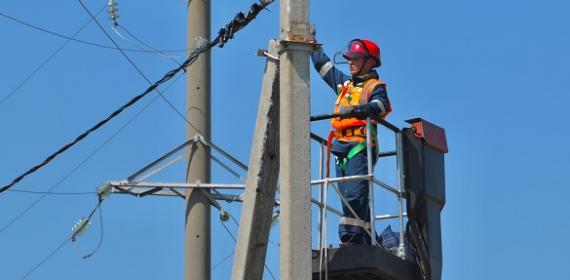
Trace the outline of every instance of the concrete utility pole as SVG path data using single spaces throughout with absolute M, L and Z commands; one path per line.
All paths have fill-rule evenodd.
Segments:
M 232 273 L 232 280 L 262 279 L 271 223 L 279 172 L 279 61 L 276 60 L 278 51 L 278 42 L 271 40 L 269 46 L 262 89 L 258 109 L 257 118 L 247 177 L 244 202 L 241 213 L 239 232 Z
M 309 0 L 280 0 L 280 35 L 282 50 L 280 57 L 280 162 L 281 223 L 280 232 L 280 256 L 281 280 L 311 279 L 312 270 L 311 265 L 310 180 L 310 139 L 309 54 L 312 48 L 310 43 L 309 12 Z
M 211 213 L 210 202 L 201 189 L 196 188 L 186 192 L 185 241 L 185 280 L 210 280 L 211 247 L 210 219 Z M 187 80 L 187 119 L 194 124 L 187 127 L 187 138 L 193 138 L 195 134 L 199 133 L 208 139 L 211 139 L 210 128 L 210 52 L 202 54 L 188 69 Z M 188 46 L 192 49 L 198 37 L 210 39 L 210 0 L 189 0 L 188 15 Z M 203 145 L 193 144 L 187 168 L 186 181 L 192 183 L 199 181 L 203 183 L 210 183 L 210 150 Z

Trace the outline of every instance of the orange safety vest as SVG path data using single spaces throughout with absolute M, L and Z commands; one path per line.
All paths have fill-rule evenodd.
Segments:
M 354 85 L 353 81 L 349 80 L 343 85 L 338 84 L 338 93 L 336 103 L 335 101 L 334 113 L 340 113 L 343 108 L 367 104 L 371 94 L 374 88 L 379 85 L 386 89 L 386 83 L 374 78 L 366 81 L 358 85 Z M 340 141 L 349 142 L 364 142 L 366 135 L 364 128 L 366 125 L 366 120 L 361 120 L 357 118 L 333 118 L 331 121 L 331 125 L 333 129 L 334 136 Z M 386 113 L 382 118 L 384 119 L 391 111 L 389 104 L 386 104 Z M 377 124 L 374 120 L 373 124 Z
M 347 118 L 341 119 L 340 117 L 331 119 L 332 130 L 327 140 L 327 160 L 326 177 L 330 176 L 330 154 L 333 137 L 340 141 L 349 142 L 356 142 L 361 143 L 358 148 L 361 150 L 366 139 L 366 120 L 361 120 L 357 118 Z M 378 84 L 386 89 L 387 84 L 378 79 L 372 78 L 356 86 L 352 80 L 346 81 L 343 85 L 339 84 L 337 98 L 334 109 L 334 113 L 340 113 L 342 108 L 367 104 L 373 90 Z M 386 113 L 382 117 L 383 120 L 391 111 L 390 104 L 385 104 Z M 374 147 L 376 141 L 373 139 Z M 372 124 L 376 124 L 375 120 Z

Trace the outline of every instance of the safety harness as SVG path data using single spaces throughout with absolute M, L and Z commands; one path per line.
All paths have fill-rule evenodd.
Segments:
M 344 119 L 336 118 L 331 120 L 331 124 L 333 128 L 329 134 L 327 141 L 327 159 L 326 176 L 330 177 L 330 161 L 332 142 L 335 137 L 340 141 L 349 142 L 360 142 L 350 150 L 345 158 L 336 157 L 336 164 L 343 170 L 345 170 L 349 161 L 359 153 L 366 149 L 366 122 L 354 117 Z M 377 79 L 370 79 L 359 86 L 355 86 L 352 81 L 348 81 L 344 84 L 338 86 L 338 96 L 335 105 L 335 113 L 338 113 L 343 107 L 367 104 L 372 90 L 378 85 L 386 87 L 386 84 Z M 371 130 L 372 140 L 378 153 L 376 129 L 375 124 Z
M 349 161 L 350 160 L 359 153 L 366 149 L 367 145 L 367 141 L 364 141 L 359 143 L 355 146 L 348 152 L 347 156 L 340 159 L 336 156 L 336 164 L 344 171 Z M 327 141 L 327 163 L 326 176 L 329 177 L 330 175 L 330 160 L 332 144 L 333 139 L 336 138 L 336 132 L 338 131 L 333 130 L 329 134 Z M 373 143 L 379 143 L 377 141 L 376 129 L 377 128 L 373 127 L 371 133 Z M 378 145 L 376 144 L 375 147 L 376 154 L 378 154 Z M 364 131 L 365 136 L 366 130 L 362 127 L 358 128 Z

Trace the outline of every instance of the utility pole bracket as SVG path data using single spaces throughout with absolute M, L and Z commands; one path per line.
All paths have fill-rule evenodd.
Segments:
M 256 53 L 257 56 L 260 57 L 264 57 L 277 61 L 279 61 L 279 59 L 278 57 L 274 55 L 269 53 L 268 50 L 264 49 L 258 49 Z
M 312 38 L 310 36 L 296 35 L 292 35 L 292 38 L 283 39 L 279 41 L 280 44 L 279 53 L 281 53 L 285 50 L 291 50 L 304 51 L 311 52 L 321 46 L 320 44 L 314 43 Z

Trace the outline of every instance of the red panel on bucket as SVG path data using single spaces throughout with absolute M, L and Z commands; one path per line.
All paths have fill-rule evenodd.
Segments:
M 427 145 L 443 153 L 447 153 L 448 151 L 447 143 L 446 139 L 445 130 L 442 128 L 427 121 L 420 118 L 416 118 L 405 121 L 410 123 L 414 131 L 415 136 L 424 140 Z

